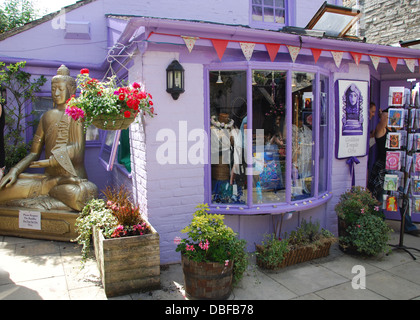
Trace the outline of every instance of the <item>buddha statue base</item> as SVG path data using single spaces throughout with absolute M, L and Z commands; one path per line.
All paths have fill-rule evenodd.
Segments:
M 0 235 L 37 239 L 61 241 L 68 242 L 77 238 L 78 234 L 75 225 L 79 212 L 72 210 L 56 210 L 58 209 L 49 210 L 32 208 L 14 207 L 7 205 L 0 205 Z

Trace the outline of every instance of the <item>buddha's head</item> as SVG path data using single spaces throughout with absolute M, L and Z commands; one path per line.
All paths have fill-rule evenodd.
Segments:
M 55 105 L 63 105 L 76 91 L 76 83 L 75 79 L 71 77 L 69 69 L 65 65 L 61 65 L 57 71 L 57 75 L 52 78 L 51 85 L 51 92 L 54 104 Z

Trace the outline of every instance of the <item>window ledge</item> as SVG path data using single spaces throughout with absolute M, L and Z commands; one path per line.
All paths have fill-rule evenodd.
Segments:
M 287 204 L 283 203 L 279 204 L 266 204 L 254 205 L 251 209 L 246 205 L 240 205 L 232 204 L 228 205 L 224 204 L 213 204 L 209 205 L 211 213 L 215 214 L 234 215 L 256 215 L 279 214 L 292 212 L 297 211 L 303 211 L 315 208 L 324 204 L 329 201 L 332 197 L 332 192 L 327 192 L 319 197 L 318 199 L 314 198 L 310 198 L 298 201 L 296 201 L 291 204 Z

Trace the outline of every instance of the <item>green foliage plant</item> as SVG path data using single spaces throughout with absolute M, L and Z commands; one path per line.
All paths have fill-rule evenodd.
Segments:
M 27 62 L 23 61 L 7 65 L 0 61 L 0 89 L 7 91 L 7 101 L 0 98 L 0 102 L 4 108 L 6 116 L 6 129 L 4 138 L 5 142 L 6 164 L 7 169 L 11 168 L 27 155 L 30 148 L 30 143 L 26 143 L 23 134 L 33 123 L 29 121 L 30 117 L 35 112 L 26 113 L 25 108 L 28 104 L 36 100 L 36 94 L 46 82 L 46 78 L 42 76 L 34 80 L 31 74 L 23 70 Z
M 379 203 L 368 190 L 360 186 L 356 186 L 347 191 L 340 196 L 340 200 L 335 209 L 339 219 L 339 228 L 341 228 L 340 247 L 345 251 L 371 256 L 389 252 L 388 242 L 390 239 L 390 235 L 393 230 L 387 225 L 384 219 L 384 214 L 380 211 Z
M 224 215 L 210 214 L 208 204 L 199 204 L 197 207 L 190 224 L 180 231 L 187 234 L 187 238 L 182 239 L 178 237 L 174 239 L 177 245 L 176 252 L 180 252 L 190 260 L 198 262 L 215 262 L 227 265 L 233 259 L 233 283 L 235 284 L 239 282 L 248 266 L 248 255 L 246 251 L 246 241 L 242 239 L 238 239 L 235 232 L 224 224 Z
M 32 0 L 5 0 L 1 6 L 0 4 L 0 34 L 14 29 L 23 25 L 31 21 L 36 19 L 38 14 L 34 7 Z
M 282 239 L 278 238 L 273 234 L 265 234 L 262 242 L 260 246 L 257 246 L 257 250 L 256 254 L 259 261 L 266 269 L 275 269 L 279 267 L 285 258 L 285 254 L 289 252 L 290 250 L 287 239 Z
M 365 188 L 359 186 L 355 186 L 350 189 L 341 195 L 338 203 L 335 207 L 335 210 L 339 218 L 343 220 L 348 224 L 354 224 L 361 214 L 371 214 L 379 217 L 383 217 L 383 213 L 379 209 L 379 203 L 373 196 L 370 191 Z

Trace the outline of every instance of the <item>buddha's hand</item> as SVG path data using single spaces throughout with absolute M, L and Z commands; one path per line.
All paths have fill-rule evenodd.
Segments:
M 49 167 L 50 165 L 50 161 L 48 160 L 37 160 L 39 161 L 34 161 L 28 166 L 31 168 L 42 168 Z
M 0 182 L 0 189 L 6 188 L 12 185 L 16 182 L 18 175 L 18 171 L 14 168 L 13 168 L 4 176 L 3 177 Z

